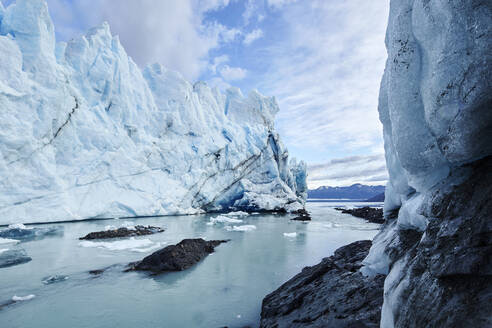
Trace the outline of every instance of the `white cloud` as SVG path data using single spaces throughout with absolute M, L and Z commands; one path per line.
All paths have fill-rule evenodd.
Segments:
M 58 35 L 65 40 L 83 33 L 89 28 L 100 24 L 104 21 L 108 21 L 114 34 L 119 35 L 122 43 L 129 54 L 139 65 L 143 66 L 149 63 L 158 62 L 171 69 L 181 72 L 186 78 L 191 80 L 196 79 L 207 66 L 207 58 L 210 50 L 219 46 L 221 42 L 229 42 L 237 37 L 238 31 L 233 29 L 229 29 L 217 23 L 203 24 L 203 15 L 207 12 L 219 9 L 228 5 L 229 0 L 142 0 L 138 1 L 128 0 L 75 0 L 70 2 L 62 0 L 48 0 L 48 2 Z M 73 25 L 77 21 L 77 28 Z
M 229 56 L 227 55 L 222 55 L 214 57 L 212 64 L 210 65 L 209 66 L 210 71 L 215 74 L 217 72 L 217 68 L 221 65 L 229 61 Z
M 245 69 L 238 67 L 231 67 L 227 65 L 223 65 L 223 66 L 219 68 L 220 75 L 227 81 L 238 80 L 242 79 L 246 76 L 247 72 Z
M 261 58 L 273 58 L 270 68 L 264 75 L 259 89 L 265 93 L 275 95 L 279 103 L 281 109 L 277 117 L 276 125 L 287 145 L 312 153 L 365 153 L 369 154 L 382 150 L 382 126 L 379 121 L 377 111 L 379 87 L 386 57 L 384 42 L 386 24 L 390 1 L 372 1 L 360 0 L 342 1 L 310 0 L 293 3 L 278 10 L 287 28 L 287 36 L 282 42 L 273 44 L 263 51 Z M 286 3 L 270 1 L 271 6 Z
M 374 154 L 376 155 L 358 156 L 352 156 L 341 158 L 333 159 L 327 162 L 319 164 L 313 164 L 308 166 L 308 185 L 311 190 L 320 186 L 346 186 L 358 183 L 373 185 L 385 185 L 388 178 L 384 155 L 382 154 Z
M 288 4 L 294 3 L 298 0 L 267 0 L 268 5 L 272 7 L 277 9 L 282 7 Z
M 263 37 L 264 34 L 262 30 L 260 29 L 256 29 L 250 32 L 251 33 L 246 34 L 243 42 L 245 45 L 249 45 L 256 40 L 262 37 Z

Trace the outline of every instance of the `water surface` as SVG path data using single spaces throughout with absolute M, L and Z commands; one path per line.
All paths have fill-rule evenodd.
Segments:
M 335 211 L 333 207 L 343 205 L 361 205 L 361 203 L 308 203 L 307 208 L 314 220 L 307 223 L 291 221 L 292 215 L 251 215 L 241 218 L 243 223 L 209 225 L 212 215 L 159 217 L 123 220 L 88 221 L 49 225 L 62 227 L 64 233 L 23 242 L 14 247 L 24 248 L 33 261 L 12 267 L 0 269 L 0 304 L 9 301 L 15 295 L 19 296 L 36 295 L 32 299 L 15 303 L 0 310 L 0 327 L 180 327 L 228 327 L 258 326 L 262 298 L 300 271 L 304 266 L 317 264 L 323 257 L 332 255 L 335 249 L 353 241 L 372 238 L 377 232 L 378 225 Z M 216 248 L 216 252 L 189 270 L 155 276 L 134 272 L 122 273 L 123 265 L 140 259 L 161 247 L 178 242 L 185 238 L 232 239 Z M 165 233 L 101 243 L 81 243 L 78 238 L 90 232 L 102 230 L 108 225 L 119 226 L 133 223 L 138 224 L 160 226 L 166 229 Z M 42 279 L 55 274 L 64 275 L 69 278 L 53 284 L 43 284 Z M 254 225 L 257 229 L 250 231 L 229 231 L 225 226 Z M 88 270 L 104 268 L 111 266 L 102 276 L 89 275 Z

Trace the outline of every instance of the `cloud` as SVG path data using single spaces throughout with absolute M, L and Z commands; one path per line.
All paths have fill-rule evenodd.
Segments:
M 301 149 L 304 153 L 317 154 L 348 154 L 363 153 L 370 154 L 383 149 L 382 128 L 377 112 L 379 88 L 386 57 L 384 42 L 385 31 L 390 1 L 369 1 L 363 0 L 337 1 L 317 0 L 292 2 L 270 0 L 269 4 L 276 7 L 283 21 L 285 37 L 265 48 L 256 56 L 260 58 L 272 58 L 271 64 L 264 74 L 258 87 L 263 93 L 275 95 L 281 109 L 277 116 L 276 125 L 285 142 L 290 148 Z
M 55 22 L 58 37 L 65 40 L 84 33 L 89 28 L 100 24 L 104 21 L 108 21 L 114 34 L 119 36 L 121 41 L 129 55 L 141 66 L 155 62 L 161 63 L 168 68 L 181 72 L 188 80 L 195 80 L 207 66 L 209 51 L 235 39 L 240 31 L 234 29 L 230 29 L 216 22 L 204 23 L 204 15 L 208 12 L 220 9 L 228 5 L 229 0 L 142 0 L 138 1 L 128 0 L 75 0 L 71 1 L 59 0 L 48 0 L 51 14 Z
M 256 40 L 262 37 L 263 37 L 264 32 L 260 29 L 256 29 L 250 32 L 251 33 L 246 34 L 244 39 L 243 42 L 245 45 L 249 45 Z
M 217 68 L 221 65 L 229 61 L 229 56 L 224 54 L 224 55 L 217 56 L 213 58 L 212 64 L 209 65 L 209 68 L 212 73 L 217 73 Z
M 238 67 L 231 67 L 227 65 L 223 65 L 219 70 L 220 74 L 226 81 L 237 80 L 243 79 L 246 76 L 247 72 L 245 69 Z
M 267 0 L 268 5 L 274 8 L 280 8 L 288 4 L 296 2 L 298 0 Z
M 376 155 L 358 156 L 350 156 L 342 158 L 336 158 L 324 163 L 314 164 L 308 166 L 308 184 L 311 189 L 324 185 L 329 186 L 340 186 L 351 185 L 355 183 L 370 184 L 370 185 L 379 184 L 385 184 L 388 178 L 386 167 L 385 159 L 383 154 L 374 154 Z

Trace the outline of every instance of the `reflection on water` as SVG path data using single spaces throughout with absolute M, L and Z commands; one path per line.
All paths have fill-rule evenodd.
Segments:
M 344 204 L 331 203 L 307 203 L 313 221 L 306 223 L 289 220 L 293 216 L 267 215 L 251 215 L 241 217 L 242 223 L 230 223 L 226 222 L 209 225 L 211 215 L 132 219 L 139 224 L 161 226 L 167 230 L 163 233 L 123 240 L 108 241 L 100 247 L 84 247 L 77 238 L 93 231 L 103 230 L 108 225 L 120 226 L 124 220 L 92 221 L 59 224 L 65 233 L 54 236 L 22 242 L 14 246 L 24 248 L 33 261 L 8 268 L 0 269 L 0 305 L 11 300 L 12 296 L 37 295 L 30 300 L 14 303 L 0 310 L 0 327 L 153 327 L 208 327 L 258 325 L 262 298 L 306 266 L 316 264 L 324 257 L 331 255 L 336 248 L 356 240 L 370 239 L 376 234 L 378 226 L 336 211 L 332 208 Z M 186 271 L 154 276 L 137 272 L 122 273 L 126 263 L 138 260 L 152 252 L 152 245 L 167 245 L 176 243 L 185 238 L 200 238 L 208 239 L 232 239 L 228 243 L 218 246 L 215 252 L 197 265 Z M 254 225 L 257 229 L 249 231 L 237 231 L 225 229 L 229 225 Z M 144 252 L 135 251 L 130 243 L 136 244 L 135 240 L 145 240 Z M 44 283 L 46 277 L 57 276 L 69 278 L 48 284 Z M 89 275 L 88 270 L 108 268 L 102 275 Z

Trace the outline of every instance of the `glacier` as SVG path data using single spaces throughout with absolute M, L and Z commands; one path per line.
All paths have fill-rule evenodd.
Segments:
M 108 23 L 92 29 L 85 35 L 66 42 L 56 42 L 54 28 L 45 0 L 19 0 L 5 8 L 0 4 L 0 191 L 0 224 L 76 220 L 98 217 L 127 217 L 229 211 L 293 211 L 303 208 L 307 192 L 305 163 L 291 159 L 274 126 L 274 118 L 279 109 L 274 97 L 265 97 L 254 90 L 245 97 L 238 88 L 230 88 L 224 93 L 201 82 L 191 84 L 178 73 L 154 63 L 141 70 L 128 55 L 117 37 L 112 35 Z
M 386 160 L 390 178 L 386 189 L 385 212 L 386 222 L 381 232 L 377 235 L 361 270 L 365 275 L 387 274 L 384 286 L 384 303 L 382 309 L 381 327 L 492 327 L 492 260 L 492 198 L 492 90 L 492 1 L 426 0 L 391 0 L 386 42 L 388 57 L 379 95 L 379 116 L 383 124 Z

